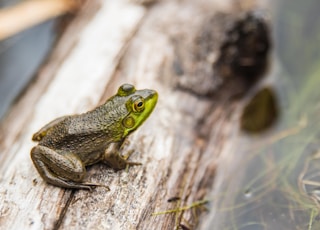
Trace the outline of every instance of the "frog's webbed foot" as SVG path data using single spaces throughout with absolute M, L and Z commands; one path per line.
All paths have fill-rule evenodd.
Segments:
M 85 189 L 87 189 L 91 191 L 97 187 L 102 187 L 108 190 L 109 192 L 110 190 L 110 188 L 106 185 L 98 183 L 86 182 L 84 182 L 79 185 L 81 186 Z
M 126 164 L 125 171 L 128 172 L 129 167 L 138 165 L 142 165 L 142 163 L 138 162 L 136 162 L 126 161 Z
M 134 151 L 133 149 L 131 154 L 130 152 L 130 155 L 124 155 L 123 158 L 124 162 L 125 160 L 126 166 L 130 166 L 141 165 L 143 164 L 139 162 L 133 162 L 128 160 L 128 159 L 130 156 Z
M 136 162 L 126 161 L 126 165 L 129 166 L 142 165 L 142 163 L 138 162 Z
M 125 168 L 127 172 L 128 170 L 128 169 L 130 166 L 141 165 L 143 164 L 139 162 L 136 162 L 128 161 L 129 158 L 134 152 L 133 148 L 132 150 L 129 150 L 126 154 L 122 155 L 122 159 L 124 160 L 126 165 Z
M 130 156 L 136 151 L 132 149 L 130 150 L 129 150 L 124 154 L 121 155 L 122 159 L 124 160 L 126 164 L 126 168 L 130 167 L 131 166 L 137 165 L 141 165 L 143 164 L 139 162 L 135 162 L 129 161 L 127 160 L 131 157 Z M 124 143 L 127 143 L 125 142 L 129 143 L 129 141 L 125 141 L 122 145 L 120 149 L 120 151 L 123 151 L 123 147 Z
M 137 162 L 133 162 L 128 160 L 130 156 L 134 153 L 134 150 L 128 150 L 126 154 L 122 155 L 118 148 L 119 144 L 120 143 L 112 145 L 105 151 L 103 162 L 111 167 L 116 170 L 124 169 L 130 166 L 139 165 L 141 165 L 141 163 Z M 120 149 L 121 150 L 123 150 L 122 145 Z
M 122 158 L 127 161 L 130 156 L 134 153 L 134 152 L 133 148 L 132 150 L 129 150 L 126 154 L 122 155 Z
M 59 185 L 57 186 L 65 187 L 63 188 L 79 189 L 85 189 L 91 191 L 97 187 L 103 185 L 91 183 L 82 182 L 84 183 L 78 183 L 67 181 L 63 181 L 67 184 L 65 186 Z M 54 184 L 56 185 L 58 184 Z M 109 188 L 108 189 L 109 191 Z

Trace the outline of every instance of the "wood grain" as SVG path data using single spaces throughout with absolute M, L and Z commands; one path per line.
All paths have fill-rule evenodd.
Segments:
M 176 88 L 177 77 L 173 65 L 176 53 L 173 40 L 183 37 L 194 37 L 195 29 L 207 17 L 219 11 L 232 11 L 231 2 L 220 3 L 216 1 L 157 1 L 147 7 L 123 0 L 115 1 L 90 1 L 68 28 L 48 61 L 41 69 L 35 81 L 29 87 L 1 124 L 0 143 L 0 221 L 1 229 L 174 229 L 183 226 L 194 229 L 205 215 L 213 214 L 204 211 L 203 206 L 171 214 L 153 215 L 153 213 L 189 205 L 197 201 L 207 199 L 214 186 L 216 167 L 220 154 L 229 150 L 232 143 L 232 135 L 237 129 L 237 121 L 231 118 L 237 107 L 239 102 L 235 101 L 228 103 L 208 97 L 200 97 Z M 30 159 L 29 152 L 34 144 L 31 140 L 32 134 L 45 124 L 58 116 L 84 112 L 93 108 L 115 93 L 119 85 L 125 82 L 133 84 L 138 88 L 152 88 L 159 92 L 159 102 L 154 112 L 142 127 L 129 137 L 130 143 L 126 148 L 136 150 L 131 159 L 144 165 L 116 172 L 104 165 L 95 165 L 89 168 L 87 180 L 109 185 L 110 192 L 100 186 L 91 192 L 66 190 L 46 184 L 37 173 Z M 176 197 L 178 201 L 168 202 L 171 197 Z M 202 225 L 202 230 L 211 227 Z

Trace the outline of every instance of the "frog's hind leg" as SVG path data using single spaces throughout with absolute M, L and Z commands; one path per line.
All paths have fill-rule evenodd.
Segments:
M 86 173 L 85 167 L 77 156 L 71 153 L 62 154 L 44 146 L 35 146 L 31 151 L 31 157 L 35 166 L 39 173 L 45 181 L 54 185 L 66 188 L 88 189 L 91 190 L 93 186 L 97 186 L 97 184 L 81 183 Z

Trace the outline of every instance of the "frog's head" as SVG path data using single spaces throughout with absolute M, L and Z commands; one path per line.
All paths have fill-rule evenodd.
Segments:
M 124 84 L 119 87 L 117 95 L 118 96 L 126 98 L 125 104 L 127 112 L 126 116 L 122 119 L 122 123 L 124 130 L 123 137 L 125 137 L 133 131 L 137 129 L 149 116 L 155 107 L 158 97 L 158 93 L 155 91 L 150 89 L 136 90 L 134 86 L 129 84 Z

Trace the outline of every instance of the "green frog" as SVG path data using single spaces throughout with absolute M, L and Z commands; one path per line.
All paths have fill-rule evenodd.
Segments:
M 47 182 L 54 185 L 66 188 L 85 189 L 91 189 L 99 184 L 84 182 L 83 180 L 86 174 L 86 166 L 101 162 L 106 164 L 116 170 L 120 170 L 132 165 L 138 165 L 141 163 L 127 161 L 133 151 L 129 151 L 126 155 L 122 155 L 123 144 L 126 137 L 138 128 L 151 114 L 157 103 L 158 95 L 156 91 L 148 89 L 136 90 L 134 86 L 129 84 L 124 84 L 118 88 L 117 94 L 113 96 L 102 105 L 84 114 L 65 116 L 56 119 L 46 125 L 33 135 L 32 140 L 39 142 L 37 146 L 33 147 L 31 151 L 31 158 L 37 170 L 43 179 Z

